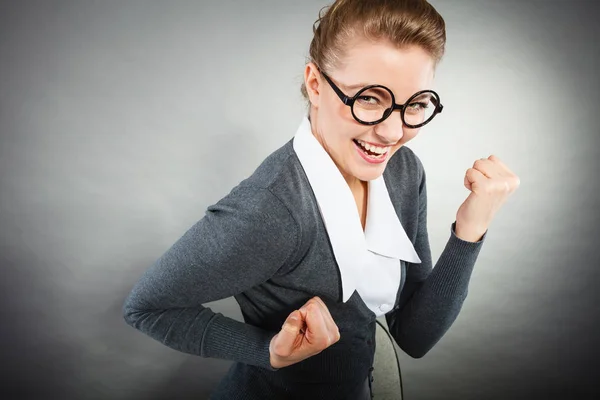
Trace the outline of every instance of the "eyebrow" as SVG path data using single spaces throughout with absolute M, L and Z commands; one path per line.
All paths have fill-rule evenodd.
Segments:
M 352 90 L 361 89 L 367 86 L 376 85 L 378 84 L 368 83 L 366 83 L 362 82 L 364 83 L 359 83 L 350 85 L 346 85 L 342 83 L 338 83 L 338 86 L 345 88 L 343 89 Z M 422 100 L 426 98 L 432 98 L 431 94 L 427 93 L 423 93 L 423 94 L 418 96 L 415 100 Z
M 344 88 L 353 90 L 356 89 L 361 89 L 364 87 L 369 86 L 374 84 L 370 83 L 359 83 L 355 84 L 349 85 L 342 84 L 342 85 Z

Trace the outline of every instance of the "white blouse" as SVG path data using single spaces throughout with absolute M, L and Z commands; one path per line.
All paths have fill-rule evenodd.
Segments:
M 401 273 L 400 259 L 416 264 L 421 262 L 412 244 L 400 222 L 390 199 L 383 176 L 369 182 L 366 223 L 364 232 L 352 192 L 336 165 L 312 133 L 309 119 L 305 115 L 294 137 L 293 146 L 307 176 L 316 198 L 333 250 L 339 268 L 342 281 L 343 301 L 346 302 L 356 290 L 366 305 L 379 317 L 393 309 L 400 283 Z

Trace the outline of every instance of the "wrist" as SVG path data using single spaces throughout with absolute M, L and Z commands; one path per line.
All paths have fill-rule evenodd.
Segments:
M 472 225 L 466 225 L 462 224 L 457 221 L 455 224 L 455 235 L 460 239 L 464 241 L 471 242 L 479 242 L 487 230 L 487 227 L 476 227 Z

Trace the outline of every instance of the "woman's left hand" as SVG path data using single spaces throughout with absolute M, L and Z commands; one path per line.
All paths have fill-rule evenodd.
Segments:
M 455 232 L 458 237 L 466 241 L 475 242 L 479 241 L 488 228 L 494 216 L 508 198 L 520 185 L 520 180 L 498 157 L 491 155 L 487 159 L 483 158 L 474 162 L 473 167 L 467 170 L 464 179 L 464 185 L 471 193 L 459 208 L 456 215 L 456 227 Z

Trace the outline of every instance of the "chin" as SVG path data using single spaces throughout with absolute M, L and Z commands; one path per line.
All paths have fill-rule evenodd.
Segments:
M 369 181 L 374 180 L 380 177 L 383 173 L 387 164 L 387 162 L 380 165 L 369 168 L 360 167 L 356 168 L 354 176 L 358 179 L 362 181 Z

